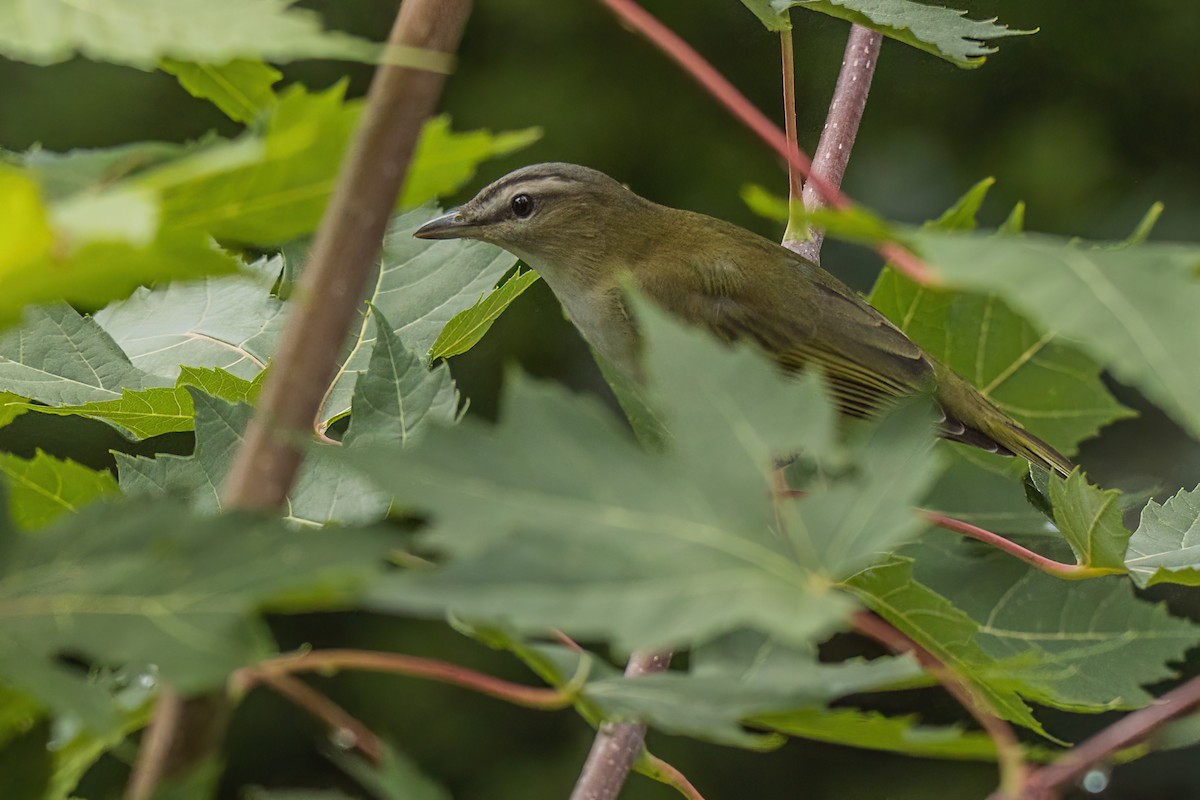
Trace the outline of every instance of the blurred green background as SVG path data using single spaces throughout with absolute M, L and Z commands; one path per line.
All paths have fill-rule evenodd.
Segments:
M 977 19 L 998 16 L 1013 28 L 1040 28 L 1038 35 L 1001 40 L 1002 50 L 978 70 L 962 70 L 895 42 L 887 41 L 845 187 L 852 197 L 894 218 L 914 223 L 937 214 L 977 180 L 990 175 L 999 179 L 982 213 L 986 224 L 998 224 L 1017 200 L 1027 201 L 1030 229 L 1097 238 L 1123 239 L 1155 200 L 1167 204 L 1153 239 L 1200 240 L 1200 4 L 1162 1 L 1077 3 L 963 2 Z M 478 0 L 443 106 L 461 128 L 542 126 L 546 135 L 534 148 L 486 166 L 464 195 L 521 163 L 572 160 L 602 169 L 654 200 L 722 216 L 777 238 L 781 229 L 749 212 L 738 197 L 744 183 L 758 183 L 782 194 L 787 182 L 779 161 L 683 75 L 595 3 L 546 0 Z M 374 728 L 395 740 L 460 800 L 565 798 L 591 741 L 591 730 L 574 714 L 532 712 L 421 681 L 355 675 L 321 681 L 326 689 Z M 79 60 L 47 69 L 0 60 L 0 147 L 62 150 L 150 139 L 185 141 L 213 129 L 232 135 L 238 129 L 207 104 L 191 98 L 168 76 Z M 709 798 L 980 798 L 994 786 L 994 766 L 920 761 L 797 741 L 764 756 L 651 734 L 654 752 L 679 766 Z M 501 320 L 482 344 L 452 366 L 474 414 L 494 415 L 505 369 L 512 361 L 586 391 L 606 392 L 583 345 L 540 283 Z M 285 703 L 260 691 L 239 712 L 227 750 L 231 765 L 226 795 L 236 798 L 239 785 L 335 785 L 340 775 L 322 758 L 319 728 Z M 647 0 L 646 6 L 698 48 L 761 108 L 776 116 L 780 109 L 778 44 L 737 1 Z M 1200 474 L 1200 449 L 1134 393 L 1116 386 L 1120 399 L 1144 412 L 1141 418 L 1114 426 L 1085 447 L 1080 459 L 1100 483 L 1127 488 L 1194 486 Z M 531 680 L 520 666 L 438 626 L 376 617 L 279 619 L 281 643 L 391 648 L 449 659 L 513 679 Z M 813 149 L 845 45 L 846 24 L 815 13 L 794 13 L 801 143 Z M 1200 771 L 1190 750 L 1120 768 L 1102 797 L 1177 798 L 1200 796 Z M 322 0 L 303 4 L 321 11 L 329 25 L 378 40 L 387 36 L 396 0 Z M 363 66 L 312 62 L 286 66 L 286 79 L 318 88 L 348 76 L 354 93 L 364 92 L 371 71 Z M 867 289 L 879 265 L 873 253 L 830 242 L 823 264 L 860 289 Z M 918 710 L 932 722 L 958 721 L 962 715 L 938 691 L 885 700 L 889 711 Z M 126 768 L 112 757 L 90 773 L 80 797 L 115 798 Z M 1083 736 L 1106 720 L 1065 721 L 1047 713 L 1049 727 L 1067 738 Z M 632 778 L 625 798 L 671 798 L 674 793 L 644 779 Z M 1164 596 L 1177 612 L 1198 614 L 1179 589 Z

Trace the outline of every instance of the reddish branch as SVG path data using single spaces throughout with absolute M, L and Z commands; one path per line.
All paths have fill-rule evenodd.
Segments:
M 220 493 L 223 507 L 273 510 L 284 502 L 302 458 L 294 440 L 309 428 L 335 368 L 339 351 L 360 305 L 363 291 L 425 120 L 432 114 L 446 76 L 442 73 L 386 65 L 378 66 L 368 94 L 362 121 L 316 235 L 312 251 L 295 296 L 293 310 L 260 401 Z M 168 773 L 189 771 L 220 741 L 220 734 L 187 712 L 188 705 L 164 687 L 159 700 L 161 709 L 143 744 L 127 796 L 132 800 L 148 797 Z M 470 0 L 406 0 L 401 5 L 387 44 L 406 50 L 418 49 L 448 54 L 455 52 L 470 9 Z
M 1001 791 L 1004 797 L 1016 797 L 1024 781 L 1026 770 L 1021 747 L 1011 727 L 991 709 L 983 698 L 932 654 L 901 631 L 873 613 L 863 611 L 854 616 L 853 626 L 856 631 L 880 643 L 895 653 L 912 653 L 921 666 L 938 680 L 942 685 L 972 716 L 992 740 L 996 748 L 1001 775 Z
M 622 20 L 645 37 L 680 66 L 731 113 L 777 153 L 791 167 L 807 176 L 808 182 L 830 207 L 841 210 L 849 209 L 853 203 L 838 188 L 818 174 L 813 174 L 810 161 L 800 149 L 789 145 L 786 134 L 756 107 L 696 51 L 676 34 L 632 0 L 598 0 Z M 888 242 L 876 246 L 876 251 L 908 276 L 922 284 L 936 283 L 936 276 L 928 266 L 913 254 L 896 243 Z
M 462 687 L 525 707 L 550 710 L 565 708 L 574 703 L 579 681 L 575 680 L 562 689 L 530 687 L 506 681 L 447 662 L 393 653 L 340 649 L 310 651 L 299 655 L 286 655 L 263 661 L 250 668 L 240 682 L 259 680 L 264 676 L 281 676 L 305 672 L 320 672 L 325 674 L 342 670 L 354 670 L 398 674 L 429 679 Z
M 369 728 L 327 697 L 299 679 L 287 674 L 270 674 L 241 671 L 239 678 L 247 684 L 255 682 L 268 686 L 314 717 L 324 722 L 331 733 L 343 733 L 349 737 L 348 743 L 377 765 L 382 761 L 384 750 L 381 741 Z
M 1026 781 L 1024 792 L 1020 796 L 1021 800 L 1057 800 L 1063 788 L 1071 785 L 1093 767 L 1111 758 L 1117 751 L 1142 741 L 1167 723 L 1193 711 L 1200 705 L 1200 677 L 1190 680 L 1157 699 L 1149 706 L 1126 716 L 1074 748 L 1057 761 L 1034 771 Z
M 602 723 L 569 800 L 616 800 L 632 767 L 643 751 L 646 726 L 640 723 Z M 670 665 L 671 653 L 640 652 L 632 654 L 624 674 L 632 678 L 651 673 L 665 671 Z M 683 783 L 690 787 L 684 778 Z

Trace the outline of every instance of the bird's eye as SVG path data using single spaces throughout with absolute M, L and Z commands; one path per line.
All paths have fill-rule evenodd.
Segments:
M 532 214 L 534 205 L 532 198 L 526 194 L 518 194 L 511 199 L 511 209 L 515 216 L 519 218 L 527 218 Z

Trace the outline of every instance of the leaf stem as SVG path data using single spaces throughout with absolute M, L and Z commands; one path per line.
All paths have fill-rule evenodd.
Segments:
M 383 759 L 384 748 L 380 740 L 368 727 L 326 696 L 299 679 L 290 675 L 251 671 L 245 674 L 252 680 L 269 687 L 314 717 L 324 722 L 331 732 L 345 732 L 349 734 L 355 748 L 376 765 Z
M 794 51 L 792 31 L 790 27 L 780 32 L 781 54 L 782 63 L 781 67 L 782 79 L 785 133 L 789 149 L 799 150 L 796 107 Z M 788 222 L 783 237 L 783 245 L 793 250 L 797 244 L 806 240 L 807 225 L 801 220 L 796 220 L 794 212 L 802 201 L 804 188 L 802 174 L 789 160 L 788 165 L 789 189 L 789 209 Z
M 500 679 L 447 662 L 394 653 L 345 649 L 313 650 L 297 655 L 285 655 L 263 661 L 242 671 L 234 686 L 244 686 L 267 677 L 273 677 L 305 672 L 331 673 L 343 670 L 354 670 L 398 674 L 424 678 L 465 688 L 524 707 L 545 710 L 555 710 L 568 707 L 575 701 L 588 669 L 588 659 L 581 661 L 580 673 L 561 689 L 529 687 Z
M 986 543 L 1046 573 L 1065 580 L 1084 580 L 1117 574 L 1121 574 L 1122 570 L 1058 562 L 1028 549 L 1000 535 L 965 522 L 948 517 L 936 512 L 924 511 L 924 516 L 935 525 L 964 535 Z
M 689 800 L 704 800 L 703 796 L 677 768 L 658 757 L 644 751 L 643 759 L 646 771 L 653 774 L 656 779 L 674 788 L 683 796 Z
M 853 617 L 853 628 L 861 634 L 878 642 L 895 653 L 912 653 L 920 665 L 938 680 L 950 695 L 955 698 L 989 736 L 995 745 L 1000 773 L 1000 793 L 1003 798 L 1018 798 L 1025 781 L 1026 767 L 1021 746 L 1011 726 L 990 708 L 986 701 L 964 681 L 926 649 L 876 614 L 861 610 Z
M 810 187 L 822 197 L 826 205 L 844 211 L 852 206 L 850 199 L 821 175 L 813 173 L 810 159 L 797 147 L 789 146 L 786 134 L 758 109 L 702 56 L 665 25 L 646 11 L 634 0 L 597 0 L 627 24 L 645 37 L 682 68 L 731 113 L 780 156 L 786 163 L 806 176 Z M 877 252 L 912 279 L 924 285 L 937 284 L 938 278 L 929 266 L 897 242 L 887 242 L 874 246 Z
M 646 727 L 643 723 L 605 723 L 600 725 L 588 756 L 570 796 L 570 800 L 616 800 L 634 763 L 643 752 Z M 632 678 L 647 674 L 665 671 L 669 666 L 672 653 L 642 651 L 633 653 L 626 667 L 625 675 Z
M 1050 800 L 1059 797 L 1061 788 L 1076 780 L 1095 765 L 1111 757 L 1119 750 L 1139 742 L 1167 723 L 1194 710 L 1200 703 L 1200 677 L 1195 677 L 1160 697 L 1147 707 L 1127 715 L 1069 751 L 1055 762 L 1036 770 L 1027 777 L 1024 791 L 1020 796 L 1021 800 Z

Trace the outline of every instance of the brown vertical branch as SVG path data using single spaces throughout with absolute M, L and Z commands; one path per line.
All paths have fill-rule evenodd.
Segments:
M 820 140 L 812 161 L 812 171 L 836 187 L 840 187 L 868 98 L 870 87 L 882 44 L 882 35 L 875 31 L 852 24 L 841 68 Z M 785 241 L 785 245 L 814 263 L 819 263 L 824 234 L 820 229 L 812 229 L 809 239 L 801 241 Z M 803 190 L 804 209 L 811 211 L 823 205 L 823 198 L 811 181 Z
M 272 510 L 283 504 L 302 459 L 294 438 L 309 430 L 336 365 L 337 357 L 357 310 L 397 196 L 406 175 L 423 124 L 433 111 L 445 79 L 444 73 L 384 65 L 377 67 L 368 95 L 362 121 L 316 235 L 310 257 L 293 300 L 294 307 L 255 414 L 220 493 L 223 507 Z M 162 778 L 191 768 L 220 742 L 223 725 L 214 731 L 208 719 L 188 713 L 192 700 L 184 701 L 166 686 L 160 693 L 158 715 L 149 731 L 127 791 L 129 800 L 148 798 Z M 455 52 L 471 7 L 470 0 L 403 0 L 387 44 L 447 54 Z
M 646 726 L 640 723 L 602 723 L 597 733 L 587 759 L 569 800 L 616 800 L 632 767 L 643 749 Z M 671 656 L 669 652 L 639 652 L 632 655 L 625 670 L 626 677 L 634 678 L 646 674 L 665 671 L 669 667 Z

